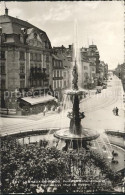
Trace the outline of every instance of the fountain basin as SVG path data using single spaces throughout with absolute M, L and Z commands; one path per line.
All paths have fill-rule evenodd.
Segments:
M 55 132 L 54 135 L 56 138 L 63 140 L 70 140 L 68 141 L 72 140 L 76 140 L 89 141 L 97 139 L 100 135 L 100 134 L 88 128 L 83 128 L 81 135 L 77 135 L 70 132 L 68 127 L 67 129 L 63 129 Z

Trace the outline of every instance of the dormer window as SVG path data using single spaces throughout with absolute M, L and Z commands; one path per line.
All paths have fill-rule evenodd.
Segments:
M 37 33 L 34 33 L 34 38 L 37 39 Z
M 6 34 L 4 32 L 2 35 L 2 42 L 5 42 L 6 40 Z
M 20 51 L 20 60 L 25 60 L 25 52 L 24 51 Z

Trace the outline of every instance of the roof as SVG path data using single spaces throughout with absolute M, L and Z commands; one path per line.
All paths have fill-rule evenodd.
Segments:
M 36 27 L 28 22 L 14 17 L 7 15 L 1 15 L 0 18 L 0 25 L 2 25 L 3 29 L 3 33 L 9 34 L 13 33 L 18 34 L 20 33 L 20 28 L 18 27 L 29 28 L 36 28 L 41 31 L 43 32 L 45 32 L 40 29 Z M 6 24 L 6 28 L 5 26 Z M 4 32 L 5 31 L 7 32 Z
M 22 100 L 29 103 L 29 104 L 34 105 L 47 102 L 54 100 L 56 100 L 55 97 L 53 97 L 49 95 L 44 95 L 46 96 L 34 97 L 35 98 L 31 97 L 25 97 L 20 99 Z
M 93 44 L 88 46 L 90 47 L 88 48 L 96 48 L 97 50 L 97 46 Z
M 45 34 L 45 35 L 49 41 L 50 43 L 50 41 L 46 33 L 47 32 L 45 32 L 37 27 L 33 25 L 28 22 L 14 17 L 7 15 L 0 15 L 0 27 L 2 27 L 2 33 L 9 34 L 21 34 L 21 28 L 27 28 L 25 29 L 33 28 L 37 30 L 41 33 Z

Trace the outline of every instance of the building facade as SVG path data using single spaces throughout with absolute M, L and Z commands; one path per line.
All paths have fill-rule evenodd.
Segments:
M 121 64 L 118 64 L 117 68 L 115 69 L 114 74 L 120 78 L 122 82 L 124 90 L 125 92 L 125 63 Z
M 3 107 L 5 106 L 4 97 L 4 92 L 9 91 L 11 92 L 16 90 L 23 91 L 28 90 L 32 88 L 34 90 L 38 88 L 43 88 L 47 87 L 52 84 L 52 77 L 51 72 L 52 66 L 52 58 L 51 56 L 52 50 L 50 41 L 46 33 L 40 29 L 25 21 L 12 17 L 8 15 L 8 11 L 6 11 L 5 15 L 0 16 L 0 29 L 1 49 L 0 47 L 1 53 L 0 59 L 1 63 L 1 87 L 2 103 Z
M 52 71 L 53 79 L 53 83 L 52 87 L 53 85 L 53 90 L 58 90 L 63 88 L 63 72 L 64 68 L 63 64 L 62 59 L 57 56 L 58 55 L 52 54 Z

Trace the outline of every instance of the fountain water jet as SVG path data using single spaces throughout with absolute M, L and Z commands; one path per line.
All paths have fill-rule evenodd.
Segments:
M 78 149 L 82 147 L 87 147 L 87 141 L 89 141 L 97 139 L 99 136 L 99 134 L 90 129 L 84 128 L 82 127 L 81 123 L 81 119 L 83 119 L 85 117 L 84 112 L 80 112 L 79 103 L 80 105 L 80 99 L 84 93 L 84 91 L 78 89 L 78 77 L 77 62 L 75 58 L 75 62 L 72 73 L 73 77 L 72 84 L 72 89 L 67 91 L 66 90 L 66 95 L 69 96 L 72 103 L 73 104 L 72 111 L 68 113 L 67 117 L 70 119 L 70 125 L 68 129 L 62 129 L 58 131 L 54 134 L 55 137 L 61 140 L 64 140 L 66 144 L 63 148 L 63 150 L 68 150 L 72 144 L 73 149 Z

